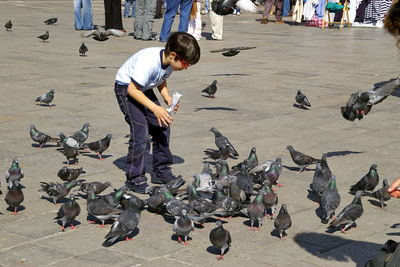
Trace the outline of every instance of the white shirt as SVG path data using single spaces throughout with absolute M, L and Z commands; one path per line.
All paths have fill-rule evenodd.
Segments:
M 171 65 L 167 66 L 162 66 L 162 55 L 164 48 L 160 47 L 149 47 L 151 48 L 146 48 L 139 51 L 129 58 L 120 68 L 117 73 L 116 78 L 116 83 L 123 85 L 127 85 L 131 82 L 133 82 L 140 86 L 142 91 L 146 91 L 147 90 L 158 86 L 162 84 L 171 74 L 173 70 Z

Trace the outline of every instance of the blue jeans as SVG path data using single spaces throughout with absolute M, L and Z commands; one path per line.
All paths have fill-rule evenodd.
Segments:
M 92 0 L 74 0 L 74 15 L 75 21 L 74 25 L 76 30 L 89 30 L 93 29 L 93 17 L 92 4 Z
M 290 0 L 283 0 L 283 10 L 282 14 L 283 16 L 287 16 L 289 15 L 290 5 Z
M 125 2 L 124 17 L 129 17 L 127 16 L 135 17 L 135 13 L 136 1 L 134 0 L 135 1 L 126 0 Z M 132 13 L 130 15 L 130 9 Z
M 175 16 L 177 13 L 179 7 L 180 15 L 180 20 L 178 28 L 178 32 L 187 32 L 188 28 L 190 12 L 192 6 L 193 0 L 167 0 L 167 6 L 160 34 L 160 41 L 165 42 L 167 39 L 171 30 Z

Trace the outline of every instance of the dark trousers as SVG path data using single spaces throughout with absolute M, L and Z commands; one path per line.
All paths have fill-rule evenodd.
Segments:
M 106 30 L 109 29 L 114 29 L 123 30 L 122 20 L 121 11 L 121 0 L 104 0 L 105 16 L 105 26 Z
M 265 8 L 263 13 L 263 17 L 266 18 L 268 18 L 272 8 L 276 3 L 275 14 L 276 20 L 278 21 L 282 20 L 282 16 L 283 0 L 266 0 L 265 4 Z
M 173 178 L 172 172 L 170 166 L 173 162 L 172 154 L 169 149 L 170 127 L 159 127 L 158 122 L 154 114 L 127 94 L 127 85 L 118 85 L 116 82 L 115 87 L 115 92 L 120 108 L 124 115 L 126 121 L 130 127 L 130 135 L 127 159 L 127 166 L 126 175 L 128 180 L 134 180 L 136 178 L 144 177 L 145 173 L 145 154 L 149 133 L 152 137 L 153 145 L 153 171 L 154 175 L 160 178 L 169 179 Z M 144 93 L 150 100 L 159 105 L 160 104 L 153 90 L 148 90 Z

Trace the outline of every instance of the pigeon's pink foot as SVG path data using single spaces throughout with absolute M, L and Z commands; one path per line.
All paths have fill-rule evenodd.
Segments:
M 65 231 L 65 227 L 62 226 L 61 229 L 61 231 L 65 232 L 63 231 Z
M 73 229 L 77 229 L 79 228 L 73 225 L 71 225 L 70 228 Z
M 220 255 L 218 256 L 217 257 L 218 260 L 223 260 L 223 255 Z
M 126 236 L 125 241 L 129 241 L 134 239 L 133 238 L 129 238 L 127 237 Z
M 185 241 L 186 242 L 182 242 L 184 243 L 182 244 L 187 246 L 191 244 Z
M 280 183 L 275 184 L 279 187 L 282 187 L 284 185 Z
M 104 224 L 104 221 L 101 225 L 97 225 L 97 227 L 103 228 L 107 226 Z

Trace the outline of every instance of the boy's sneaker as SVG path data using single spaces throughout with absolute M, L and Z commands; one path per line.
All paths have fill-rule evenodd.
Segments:
M 176 176 L 178 177 L 173 176 L 172 178 L 160 177 L 158 177 L 153 174 L 151 176 L 151 182 L 154 184 L 167 184 L 176 179 L 182 179 L 182 177 L 180 176 Z
M 127 180 L 125 183 L 125 184 L 128 188 L 130 190 L 137 193 L 146 194 L 146 188 L 149 186 L 147 182 L 147 178 L 145 177 L 140 177 L 131 180 Z

